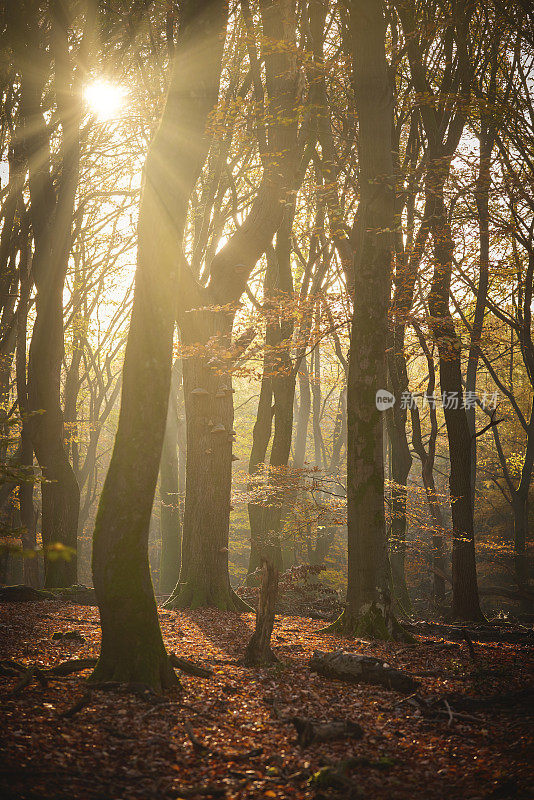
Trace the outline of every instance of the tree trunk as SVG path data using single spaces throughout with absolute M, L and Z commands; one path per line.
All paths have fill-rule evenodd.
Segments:
M 33 447 L 42 472 L 42 536 L 45 553 L 45 587 L 70 586 L 76 582 L 77 566 L 76 560 L 79 501 L 79 490 L 77 481 L 65 451 L 63 421 L 60 400 L 60 375 L 63 352 L 63 284 L 52 290 L 45 288 L 38 292 L 36 305 L 37 311 L 29 354 L 28 373 L 28 391 L 30 412 L 34 412 L 31 422 Z
M 284 209 L 289 203 L 297 169 L 297 119 L 296 104 L 297 74 L 294 47 L 296 32 L 295 2 L 287 0 L 274 5 L 267 0 L 261 0 L 260 11 L 265 42 L 280 41 L 280 47 L 269 47 L 264 53 L 266 85 L 270 103 L 269 152 L 261 154 L 264 168 L 261 182 L 246 219 L 214 257 L 209 267 L 209 283 L 204 291 L 195 285 L 195 302 L 179 303 L 178 313 L 183 342 L 209 350 L 221 344 L 228 350 L 233 324 L 233 312 L 217 308 L 189 313 L 193 309 L 234 305 L 239 300 L 251 272 L 261 255 L 267 251 L 283 219 Z M 187 472 L 180 581 L 168 602 L 168 606 L 215 605 L 221 608 L 249 609 L 230 589 L 228 570 L 228 540 L 232 453 L 233 399 L 225 369 L 214 359 L 193 355 L 184 363 L 184 386 L 186 394 L 187 446 Z M 226 380 L 227 392 L 222 385 L 221 380 Z
M 181 488 L 179 478 L 178 449 L 178 393 L 181 389 L 181 375 L 176 374 L 179 367 L 181 373 L 181 365 L 178 360 L 173 368 L 173 376 L 171 380 L 171 392 L 160 466 L 160 517 L 161 547 L 159 589 L 160 594 L 170 594 L 174 589 L 179 578 L 181 558 L 181 519 L 179 493 Z
M 411 602 L 407 586 L 405 573 L 406 539 L 407 522 L 406 517 L 407 493 L 407 481 L 412 463 L 412 459 L 409 449 L 406 436 L 406 411 L 394 408 L 393 413 L 396 418 L 390 426 L 391 460 L 391 476 L 393 483 L 391 490 L 391 523 L 389 541 L 389 554 L 391 567 L 392 585 L 395 598 L 405 614 L 411 611 Z M 396 396 L 401 397 L 396 389 Z
M 181 327 L 183 343 L 187 346 L 212 343 L 205 357 L 194 356 L 183 360 L 184 395 L 187 426 L 186 488 L 183 528 L 182 559 L 179 581 L 166 604 L 168 608 L 213 606 L 225 610 L 249 610 L 248 606 L 234 593 L 230 585 L 228 567 L 228 542 L 231 495 L 233 428 L 233 393 L 230 376 L 216 357 L 211 357 L 211 351 L 216 351 L 217 345 L 228 347 L 233 317 L 231 313 L 225 316 L 216 312 L 206 311 L 187 314 L 193 321 L 191 330 Z
M 311 408 L 311 391 L 308 365 L 306 355 L 302 360 L 299 372 L 299 402 L 294 450 L 294 466 L 299 469 L 303 468 L 306 457 L 306 451 L 308 427 Z
M 480 348 L 480 341 L 482 336 L 489 281 L 490 238 L 489 231 L 489 194 L 491 179 L 491 155 L 493 147 L 494 135 L 493 127 L 486 118 L 486 114 L 482 112 L 481 117 L 480 152 L 480 163 L 475 196 L 478 216 L 479 234 L 479 277 L 474 315 L 471 333 L 471 340 L 467 365 L 465 386 L 468 396 L 474 397 L 476 392 L 476 382 Z M 477 439 L 475 435 L 476 403 L 471 403 L 466 411 L 467 419 L 471 437 L 471 500 L 474 513 L 476 484 L 477 450 Z
M 45 583 L 47 587 L 72 585 L 76 580 L 77 527 L 80 497 L 78 484 L 65 449 L 63 417 L 60 396 L 61 367 L 64 353 L 63 292 L 70 251 L 72 218 L 79 175 L 79 128 L 81 109 L 74 85 L 65 21 L 52 15 L 52 46 L 55 62 L 55 79 L 59 90 L 56 98 L 62 121 L 61 174 L 58 188 L 54 187 L 49 155 L 50 149 L 49 135 L 41 106 L 41 81 L 29 71 L 23 76 L 21 106 L 28 157 L 32 228 L 35 242 L 32 271 L 36 287 L 36 313 L 28 359 L 28 411 L 32 415 L 30 424 L 34 451 L 42 473 L 42 536 L 45 553 Z
M 28 231 L 25 236 L 20 256 L 19 273 L 20 294 L 17 318 L 16 381 L 19 412 L 21 418 L 20 465 L 24 473 L 24 478 L 19 485 L 19 498 L 23 548 L 29 553 L 24 559 L 24 583 L 35 588 L 39 588 L 39 564 L 36 549 L 37 545 L 36 536 L 37 513 L 33 501 L 34 487 L 33 464 L 33 447 L 28 416 L 28 402 L 26 372 L 26 349 L 28 308 L 31 288 L 30 265 L 30 240 Z M 33 558 L 29 555 L 31 551 L 35 552 Z
M 274 420 L 274 430 L 267 478 L 270 495 L 260 504 L 249 503 L 249 516 L 251 531 L 251 551 L 249 563 L 249 575 L 254 574 L 260 566 L 262 557 L 268 557 L 278 569 L 282 569 L 282 551 L 279 537 L 287 499 L 285 474 L 278 469 L 287 467 L 291 448 L 293 425 L 293 412 L 296 376 L 290 356 L 293 322 L 286 318 L 283 300 L 291 297 L 293 289 L 290 257 L 291 253 L 291 229 L 294 211 L 288 208 L 276 236 L 276 246 L 267 251 L 267 267 L 265 279 L 264 303 L 269 309 L 270 318 L 266 328 L 264 367 L 257 422 L 254 429 L 255 440 L 252 449 L 249 470 L 253 475 L 258 469 L 258 459 L 265 460 Z M 278 303 L 280 304 L 278 317 L 274 314 Z
M 392 99 L 385 53 L 385 24 L 380 0 L 353 0 L 350 5 L 355 89 L 359 126 L 360 200 L 356 254 L 354 302 L 347 386 L 348 438 L 347 478 L 348 512 L 348 577 L 346 610 L 332 628 L 385 638 L 396 634 L 396 625 L 390 611 L 384 503 L 383 419 L 376 406 L 376 392 L 385 387 L 385 356 L 387 343 L 388 313 L 391 279 L 392 233 L 394 218 L 393 168 L 391 131 Z
M 431 217 L 431 230 L 434 243 L 435 267 L 429 299 L 430 322 L 433 336 L 438 348 L 440 365 L 440 384 L 447 430 L 450 459 L 450 474 L 449 481 L 453 527 L 453 552 L 452 557 L 453 603 L 452 614 L 455 619 L 478 620 L 483 617 L 479 603 L 474 540 L 473 511 L 471 495 L 471 436 L 464 403 L 461 363 L 461 345 L 449 307 L 449 298 L 454 246 L 443 197 L 446 170 L 441 161 L 431 165 L 428 170 L 426 191 L 433 209 Z

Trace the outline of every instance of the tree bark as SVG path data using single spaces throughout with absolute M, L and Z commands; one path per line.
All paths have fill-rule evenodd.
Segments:
M 271 637 L 274 625 L 276 600 L 278 591 L 278 571 L 276 567 L 268 558 L 262 557 L 261 566 L 262 578 L 256 613 L 255 629 L 247 645 L 244 657 L 244 665 L 249 666 L 259 666 L 272 664 L 278 661 L 270 646 Z
M 228 542 L 231 493 L 233 430 L 233 393 L 230 376 L 216 357 L 210 357 L 210 350 L 217 351 L 217 346 L 229 348 L 233 315 L 228 313 L 225 320 L 222 314 L 209 310 L 192 312 L 186 316 L 194 319 L 195 329 L 181 325 L 182 341 L 187 346 L 212 343 L 205 357 L 194 356 L 183 360 L 184 395 L 187 426 L 186 490 L 182 545 L 182 562 L 179 580 L 166 605 L 171 608 L 212 606 L 225 610 L 249 610 L 248 606 L 234 593 L 230 585 L 228 567 Z

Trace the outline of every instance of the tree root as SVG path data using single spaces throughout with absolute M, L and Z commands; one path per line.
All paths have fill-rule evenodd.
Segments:
M 177 668 L 185 673 L 196 677 L 209 678 L 213 676 L 213 669 L 204 667 L 188 659 L 176 656 L 174 653 L 169 653 L 169 659 L 172 666 Z
M 93 672 L 88 678 L 87 683 L 92 686 L 100 688 L 105 687 L 125 687 L 140 686 L 147 687 L 152 691 L 159 694 L 165 689 L 176 688 L 181 689 L 183 688 L 171 664 L 169 656 L 164 652 L 149 658 L 145 653 L 143 658 L 139 657 L 136 661 L 126 657 L 121 660 L 115 657 L 101 655 L 97 661 Z
M 4 659 L 0 661 L 0 675 L 4 677 L 20 676 L 21 673 L 25 672 L 27 668 L 23 665 L 18 662 L 14 661 L 10 659 Z
M 415 641 L 414 637 L 404 629 L 391 613 L 385 614 L 381 607 L 374 602 L 364 614 L 355 614 L 346 608 L 334 622 L 319 631 L 320 634 L 329 633 L 349 637 L 354 637 L 411 643 Z
M 178 585 L 167 601 L 163 604 L 163 608 L 174 610 L 185 609 L 194 609 L 206 607 L 216 608 L 223 611 L 231 611 L 245 613 L 249 613 L 254 610 L 229 586 L 227 590 L 216 592 L 211 594 L 208 589 L 196 589 L 188 583 L 178 584 Z
M 86 707 L 91 702 L 92 698 L 92 691 L 86 691 L 79 700 L 58 715 L 60 719 L 61 718 L 70 718 L 74 716 Z
M 87 669 L 89 669 L 95 666 L 97 662 L 97 658 L 87 658 L 83 659 L 71 659 L 63 662 L 45 671 L 45 674 L 57 677 L 65 677 Z
M 41 669 L 34 665 L 27 668 L 18 682 L 11 692 L 9 696 L 13 697 L 18 695 L 26 688 L 32 684 L 35 679 L 44 687 L 46 687 L 48 683 L 46 675 Z
M 11 696 L 16 696 L 24 689 L 31 685 L 35 679 L 44 687 L 46 687 L 49 679 L 60 678 L 94 667 L 97 661 L 94 657 L 84 659 L 71 659 L 61 663 L 51 668 L 43 669 L 33 665 L 26 668 L 16 662 L 8 662 L 14 665 L 12 669 L 11 675 L 16 674 L 15 669 L 23 672 L 19 681 L 11 692 Z

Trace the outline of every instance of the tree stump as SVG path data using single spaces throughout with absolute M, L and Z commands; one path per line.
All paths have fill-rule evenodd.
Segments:
M 261 563 L 262 577 L 256 612 L 255 629 L 247 645 L 243 661 L 246 666 L 256 666 L 272 664 L 278 661 L 270 646 L 270 642 L 274 624 L 275 610 L 275 605 L 277 597 L 279 575 L 278 570 L 271 561 L 262 556 Z

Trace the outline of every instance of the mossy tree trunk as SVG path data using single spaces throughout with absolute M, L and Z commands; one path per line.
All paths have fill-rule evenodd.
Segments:
M 176 49 L 167 102 L 147 158 L 138 227 L 138 250 L 133 307 L 125 355 L 119 423 L 113 453 L 98 509 L 93 542 L 93 576 L 102 625 L 102 650 L 90 682 L 113 680 L 144 683 L 158 690 L 177 682 L 167 656 L 161 634 L 149 568 L 148 553 L 149 526 L 166 424 L 171 374 L 173 337 L 179 280 L 187 267 L 178 263 L 190 195 L 205 160 L 208 145 L 205 131 L 209 113 L 217 103 L 224 36 L 228 13 L 227 2 L 191 1 L 183 4 L 179 42 Z M 181 300 L 185 290 L 180 284 Z
M 375 401 L 377 389 L 385 388 L 386 373 L 385 364 L 393 239 L 394 203 L 391 127 L 392 101 L 385 52 L 385 25 L 381 0 L 351 0 L 350 11 L 356 103 L 359 123 L 360 200 L 355 268 L 354 303 L 347 387 L 348 437 L 347 480 L 348 510 L 348 580 L 346 609 L 331 629 L 381 638 L 395 637 L 397 630 L 388 597 L 388 569 L 384 501 L 383 419 Z

